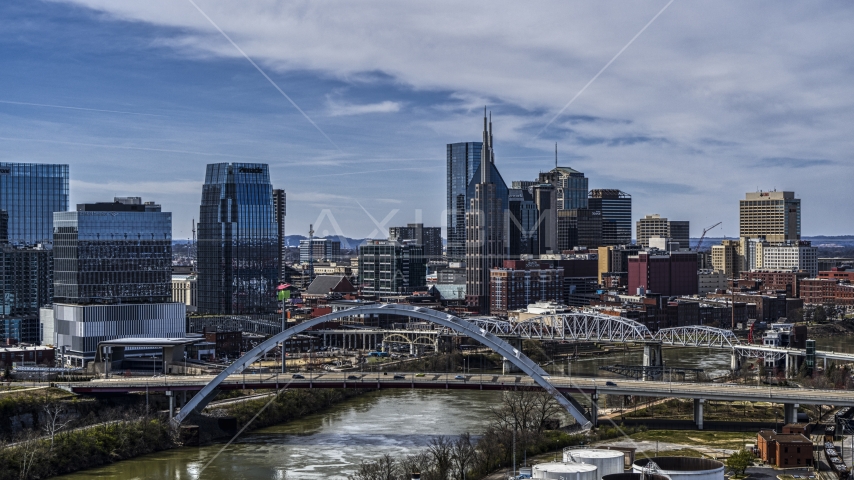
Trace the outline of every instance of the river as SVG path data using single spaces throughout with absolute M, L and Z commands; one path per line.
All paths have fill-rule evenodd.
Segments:
M 423 451 L 433 436 L 440 435 L 478 434 L 488 425 L 488 407 L 500 399 L 500 392 L 456 391 L 385 390 L 367 394 L 347 401 L 325 412 L 285 424 L 259 430 L 245 435 L 226 448 L 221 444 L 199 447 L 186 447 L 144 456 L 107 466 L 60 477 L 67 480 L 99 479 L 104 480 L 164 478 L 184 480 L 207 479 L 216 480 L 269 479 L 342 479 L 354 471 L 360 462 L 388 453 L 397 457 Z M 666 365 L 702 368 L 713 376 L 724 373 L 730 366 L 730 352 L 712 349 L 677 348 L 662 351 Z M 638 364 L 643 353 L 634 350 L 601 357 L 593 357 L 572 362 L 572 375 L 615 376 L 597 369 L 601 365 Z M 817 340 L 819 349 L 854 352 L 850 337 L 826 337 Z M 555 365 L 549 368 L 565 372 L 566 365 Z

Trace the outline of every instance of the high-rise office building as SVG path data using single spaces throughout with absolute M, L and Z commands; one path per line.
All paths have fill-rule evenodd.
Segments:
M 400 243 L 394 241 L 378 240 L 371 240 L 359 247 L 359 273 L 361 290 L 364 295 L 386 296 L 393 295 L 407 295 L 419 290 L 426 290 L 426 259 L 423 253 L 423 247 L 413 241 L 404 241 Z
M 538 210 L 537 228 L 538 244 L 538 254 L 557 253 L 559 250 L 558 246 L 557 223 L 557 201 L 556 188 L 551 184 L 545 183 L 543 184 L 538 184 L 532 187 L 533 198 Z
M 271 183 L 267 164 L 250 163 L 208 164 L 203 188 L 198 229 L 198 311 L 205 313 L 236 314 L 258 314 L 275 312 L 277 307 L 275 292 L 278 278 L 278 225 L 275 218 Z
M 66 348 L 70 363 L 81 366 L 93 359 L 99 342 L 120 338 L 161 337 L 177 338 L 185 336 L 186 305 L 171 301 L 172 243 L 171 213 L 161 211 L 160 206 L 151 202 L 144 203 L 137 197 L 127 197 L 108 203 L 80 204 L 74 212 L 58 212 L 54 214 L 54 301 L 52 309 L 41 309 L 45 333 L 51 337 L 42 341 Z
M 69 166 L 64 164 L 37 164 L 0 162 L 0 210 L 6 210 L 8 214 L 8 239 L 9 243 L 30 245 L 51 243 L 53 232 L 53 213 L 69 210 Z
M 4 210 L 0 210 L 0 244 L 8 243 L 8 213 Z
M 559 210 L 557 221 L 558 251 L 571 250 L 576 247 L 597 248 L 602 245 L 602 220 L 600 211 L 587 208 L 582 208 L 578 209 Z
M 637 244 L 645 248 L 649 248 L 649 237 L 656 237 L 668 238 L 679 243 L 679 249 L 690 249 L 689 234 L 689 221 L 670 221 L 666 218 L 662 217 L 658 214 L 652 214 L 644 217 L 638 220 L 636 226 L 636 236 Z
M 482 157 L 478 169 L 481 173 L 477 184 L 474 179 L 469 186 L 474 188 L 469 210 L 466 216 L 466 304 L 468 309 L 482 313 L 489 313 L 489 277 L 491 269 L 501 266 L 507 254 L 505 239 L 506 234 L 504 223 L 508 202 L 508 194 L 506 186 L 495 168 L 491 120 L 487 125 L 486 113 L 484 113 L 484 123 Z
M 287 255 L 287 251 L 285 231 L 286 203 L 286 192 L 282 189 L 273 189 L 273 201 L 274 219 L 277 223 L 277 232 L 278 242 L 277 246 L 278 258 L 278 269 L 279 281 L 284 281 L 285 275 L 285 260 Z
M 135 203 L 104 202 L 91 204 L 79 204 L 76 211 L 55 213 L 54 262 L 55 302 L 81 304 L 162 303 L 171 301 L 172 241 L 171 213 L 161 211 L 160 205 Z
M 720 245 L 713 245 L 711 248 L 712 269 L 723 273 L 729 278 L 739 278 L 742 268 L 743 260 L 740 251 L 740 246 L 739 241 L 733 240 L 723 240 Z
M 42 247 L 16 246 L 9 244 L 0 244 L 0 340 L 11 339 L 27 343 L 37 343 L 41 341 L 39 323 L 39 308 L 51 303 L 53 295 L 53 252 Z
M 338 261 L 340 258 L 340 241 L 327 238 L 313 238 L 309 239 L 302 239 L 299 243 L 299 247 L 300 263 L 307 264 L 311 262 L 328 261 Z M 311 248 L 308 247 L 311 243 Z
M 439 260 L 442 256 L 442 240 L 440 227 L 424 227 L 422 223 L 411 223 L 404 227 L 389 227 L 389 240 L 402 243 L 408 239 L 423 247 L 425 257 L 429 260 Z
M 538 181 L 541 183 L 550 183 L 555 187 L 557 196 L 556 203 L 558 210 L 564 210 L 588 208 L 588 180 L 583 173 L 568 167 L 557 167 L 547 172 L 540 172 Z
M 506 224 L 508 231 L 508 254 L 510 259 L 519 259 L 521 255 L 536 255 L 539 251 L 538 228 L 538 209 L 529 188 L 510 188 L 508 196 L 509 200 L 508 217 Z M 514 185 L 519 182 L 513 181 Z
M 800 199 L 795 198 L 794 192 L 773 192 L 764 192 L 746 193 L 744 200 L 740 200 L 740 237 L 761 238 L 773 243 L 795 241 L 801 240 L 801 206 Z
M 480 164 L 482 144 L 481 142 L 465 142 L 461 143 L 448 144 L 446 152 L 447 158 L 447 196 L 446 200 L 447 218 L 447 255 L 450 260 L 461 260 L 465 258 L 465 214 L 469 207 L 469 199 L 467 195 L 468 186 Z
M 597 210 L 601 211 L 602 227 L 602 245 L 608 246 L 627 245 L 631 243 L 632 235 L 632 199 L 630 195 L 617 189 L 596 189 L 590 191 L 588 199 L 589 210 Z

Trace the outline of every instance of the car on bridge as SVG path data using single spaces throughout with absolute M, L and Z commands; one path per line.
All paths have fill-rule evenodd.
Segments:
M 466 377 L 462 375 L 457 375 L 453 378 L 456 380 L 466 380 Z
M 292 377 L 294 379 L 304 379 L 305 377 L 303 375 L 299 374 L 293 374 Z
M 405 375 L 401 374 L 395 374 L 393 377 L 394 380 L 403 379 L 405 379 Z
M 347 378 L 349 380 L 360 380 L 360 377 L 356 375 L 348 375 Z
M 606 381 L 606 386 L 617 386 L 617 384 L 615 382 L 611 381 Z

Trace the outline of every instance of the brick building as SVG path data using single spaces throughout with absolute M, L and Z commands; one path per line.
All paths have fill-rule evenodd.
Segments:
M 809 274 L 805 272 L 779 271 L 769 270 L 755 270 L 757 271 L 742 272 L 741 277 L 744 280 L 748 280 L 757 281 L 764 290 L 772 290 L 784 293 L 789 297 L 798 297 L 800 292 L 800 283 L 804 278 L 809 278 Z
M 779 434 L 772 430 L 760 430 L 757 439 L 757 446 L 760 457 L 763 461 L 781 468 L 812 466 L 813 460 L 813 446 L 810 439 L 801 434 Z
M 698 291 L 697 256 L 695 252 L 675 252 L 665 253 L 644 251 L 635 256 L 629 257 L 628 270 L 628 293 L 635 294 L 641 289 L 645 292 L 653 292 L 665 296 L 696 295 Z
M 523 308 L 537 301 L 548 301 L 561 302 L 564 295 L 564 270 L 559 267 L 555 268 L 545 262 L 508 260 L 503 262 L 503 268 L 491 269 L 490 274 L 490 310 L 491 314 L 505 315 L 508 311 Z
M 829 278 L 814 278 L 801 280 L 801 298 L 805 304 L 825 304 L 848 305 L 854 305 L 854 284 L 848 283 L 844 283 L 838 280 Z
M 41 346 L 27 347 L 8 346 L 4 347 L 0 347 L 0 367 L 4 368 L 15 363 L 19 365 L 32 365 L 36 364 L 50 366 L 54 366 L 55 350 L 53 347 Z

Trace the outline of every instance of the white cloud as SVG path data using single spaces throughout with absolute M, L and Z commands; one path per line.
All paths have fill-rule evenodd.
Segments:
M 276 73 L 306 72 L 360 86 L 374 84 L 414 95 L 436 93 L 430 115 L 410 121 L 399 130 L 425 128 L 441 156 L 442 143 L 479 139 L 479 119 L 472 118 L 484 102 L 494 106 L 498 162 L 507 147 L 550 152 L 556 140 L 590 178 L 592 187 L 604 177 L 614 184 L 637 182 L 694 185 L 694 200 L 664 189 L 635 196 L 635 216 L 660 210 L 660 203 L 671 204 L 676 216 L 727 209 L 727 215 L 737 215 L 737 197 L 757 186 L 793 189 L 815 198 L 804 202 L 804 232 L 817 229 L 819 216 L 827 224 L 853 224 L 854 213 L 821 213 L 822 204 L 854 202 L 847 184 L 852 166 L 854 110 L 854 29 L 854 5 L 844 2 L 819 5 L 771 2 L 674 2 L 538 140 L 531 138 L 666 3 L 537 2 L 536 6 L 514 2 L 299 2 L 196 0 L 200 7 L 262 67 Z M 240 58 L 240 54 L 186 1 L 119 2 L 112 0 L 66 0 L 120 19 L 174 28 L 157 42 L 192 58 Z M 328 117 L 401 111 L 400 102 L 355 98 L 350 103 L 326 99 Z M 804 169 L 757 173 L 754 165 L 764 158 L 827 159 L 829 163 Z M 411 137 L 352 126 L 335 131 L 324 125 L 330 136 L 344 135 L 388 142 Z M 549 162 L 502 162 L 505 179 L 532 177 Z M 405 99 L 407 111 L 420 106 Z M 401 191 L 421 192 L 401 185 Z
M 340 116 L 359 115 L 377 113 L 395 113 L 401 110 L 401 102 L 385 101 L 377 103 L 367 104 L 352 104 L 335 102 L 331 100 L 327 102 L 330 116 Z

